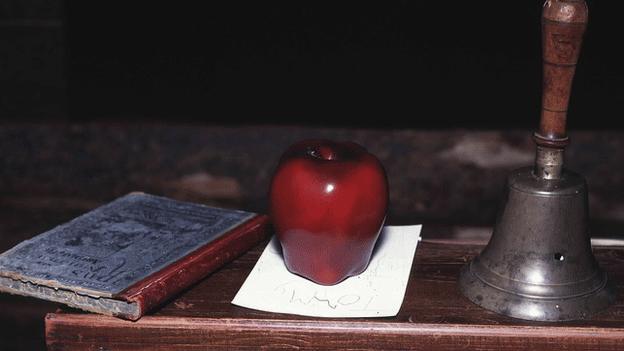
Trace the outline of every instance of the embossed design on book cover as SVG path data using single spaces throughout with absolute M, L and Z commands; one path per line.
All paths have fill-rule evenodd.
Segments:
M 179 260 L 254 216 L 253 213 L 197 205 L 140 193 L 132 193 L 18 245 L 0 256 L 0 276 L 29 283 L 68 290 L 96 297 L 113 297 L 135 283 Z

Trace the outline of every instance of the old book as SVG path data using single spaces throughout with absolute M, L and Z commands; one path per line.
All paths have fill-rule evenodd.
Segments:
M 268 232 L 268 221 L 266 216 L 249 212 L 209 207 L 141 193 L 131 193 L 18 245 L 0 255 L 0 291 L 54 301 L 85 310 L 137 321 L 141 316 L 244 252 L 265 238 Z

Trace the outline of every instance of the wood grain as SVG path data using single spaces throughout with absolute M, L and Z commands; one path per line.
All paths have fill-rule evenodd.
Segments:
M 49 314 L 46 319 L 48 338 L 65 338 L 66 344 L 48 343 L 49 350 L 92 349 L 138 350 L 142 349 L 195 350 L 210 348 L 211 350 L 220 349 L 254 350 L 263 349 L 334 350 L 338 349 L 359 350 L 401 349 L 420 350 L 452 350 L 469 347 L 476 350 L 498 350 L 541 349 L 571 345 L 565 350 L 583 350 L 595 347 L 614 350 L 620 348 L 620 340 L 624 339 L 624 328 L 615 328 L 608 331 L 598 328 L 560 328 L 554 333 L 544 328 L 527 326 L 515 327 L 499 325 L 430 324 L 384 322 L 291 320 L 186 318 L 156 317 L 147 317 L 131 325 L 126 322 L 111 319 L 100 323 L 93 323 L 93 319 L 86 316 L 69 317 L 62 314 Z M 111 336 L 102 338 L 101 328 L 105 329 Z M 112 334 L 118 342 L 110 343 Z M 72 329 L 77 329 L 78 333 L 67 333 Z M 159 344 L 155 345 L 153 340 L 158 340 Z
M 461 348 L 480 350 L 544 350 L 548 349 L 583 350 L 589 349 L 618 350 L 624 337 L 624 250 L 615 248 L 603 248 L 596 250 L 596 255 L 604 268 L 618 284 L 620 294 L 615 305 L 590 320 L 555 324 L 531 322 L 516 320 L 481 309 L 464 298 L 457 289 L 456 280 L 461 266 L 480 251 L 481 246 L 441 244 L 422 242 L 418 249 L 402 309 L 396 317 L 375 319 L 323 319 L 255 311 L 231 305 L 231 300 L 260 255 L 263 245 L 257 247 L 225 267 L 169 303 L 153 315 L 144 317 L 136 322 L 128 322 L 104 316 L 76 313 L 53 313 L 46 317 L 46 337 L 49 350 L 87 350 L 110 349 L 129 350 L 180 349 L 189 350 L 209 348 L 213 350 L 280 349 L 323 350 L 341 349 L 358 350 L 388 349 L 437 350 L 455 350 Z

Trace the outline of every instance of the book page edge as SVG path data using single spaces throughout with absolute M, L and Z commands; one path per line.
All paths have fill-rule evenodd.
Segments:
M 33 297 L 63 304 L 75 308 L 87 311 L 126 319 L 135 320 L 139 319 L 142 315 L 140 307 L 136 302 L 130 302 L 104 297 L 97 297 L 80 294 L 70 290 L 35 284 L 31 282 L 14 279 L 6 277 L 0 277 L 0 292 L 4 292 L 17 295 Z

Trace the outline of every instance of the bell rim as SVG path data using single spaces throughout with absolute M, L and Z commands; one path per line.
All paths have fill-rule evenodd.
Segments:
M 566 298 L 551 297 L 547 298 L 540 297 L 536 298 L 527 297 L 504 290 L 499 289 L 483 281 L 470 270 L 470 262 L 462 268 L 458 282 L 461 293 L 473 303 L 487 310 L 513 318 L 523 320 L 549 322 L 562 322 L 589 319 L 594 315 L 608 308 L 615 300 L 615 288 L 605 272 L 605 283 L 601 288 L 583 295 Z
M 478 256 L 467 264 L 467 270 L 478 279 L 485 284 L 490 286 L 495 289 L 503 291 L 526 298 L 538 300 L 567 299 L 586 296 L 603 289 L 609 280 L 605 272 L 597 266 L 594 270 L 592 275 L 585 278 L 563 283 L 559 282 L 554 284 L 545 283 L 539 284 L 526 281 L 512 279 L 512 278 L 500 275 L 483 264 L 479 261 L 480 256 Z M 541 287 L 551 290 L 542 295 L 527 293 L 519 290 L 515 291 L 511 287 L 512 284 L 519 284 L 524 287 Z M 560 291 L 551 291 L 555 289 Z

